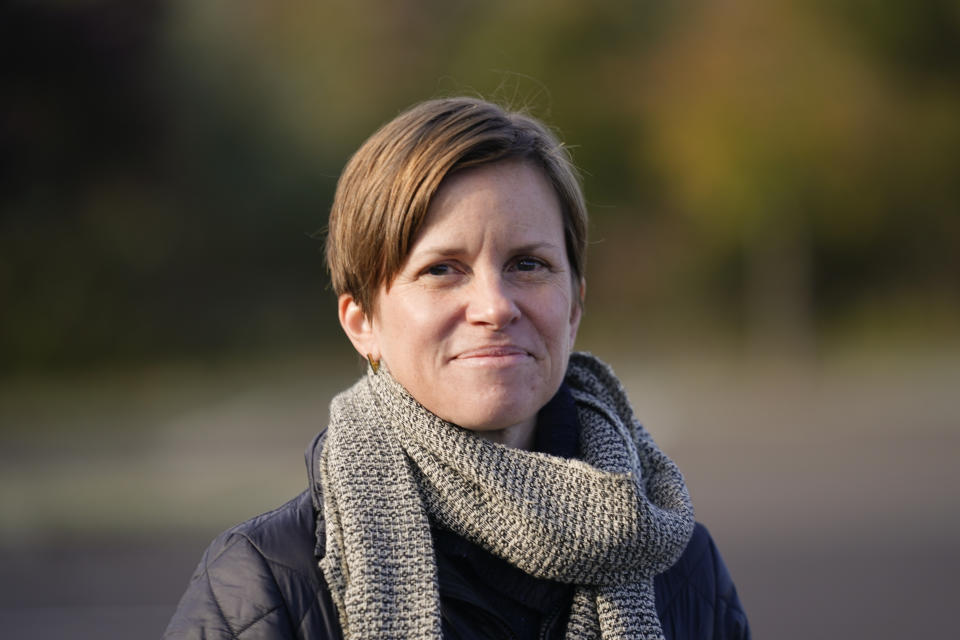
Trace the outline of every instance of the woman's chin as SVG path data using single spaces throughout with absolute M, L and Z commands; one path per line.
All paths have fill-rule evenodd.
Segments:
M 497 357 L 478 359 L 484 361 L 465 364 L 457 363 L 445 368 L 442 374 L 431 377 L 396 376 L 412 396 L 429 410 L 445 420 L 472 431 L 495 431 L 534 421 L 538 412 L 556 392 L 562 380 L 562 375 L 549 375 L 540 361 L 530 357 Z M 409 378 L 410 384 L 404 384 Z
M 527 394 L 519 394 L 515 393 L 501 396 L 489 395 L 474 402 L 461 402 L 457 412 L 447 420 L 469 430 L 479 432 L 487 432 L 508 429 L 519 425 L 535 423 L 536 416 L 542 404 L 539 399 Z

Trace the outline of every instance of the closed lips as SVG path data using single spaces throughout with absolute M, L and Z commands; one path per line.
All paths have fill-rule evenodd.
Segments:
M 457 357 L 462 359 L 471 358 L 518 356 L 517 355 L 523 356 L 530 355 L 527 350 L 513 346 L 493 346 L 489 347 L 484 347 L 473 349 L 460 353 Z

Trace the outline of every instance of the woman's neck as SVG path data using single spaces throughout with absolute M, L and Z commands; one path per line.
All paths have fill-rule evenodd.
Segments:
M 536 415 L 533 418 L 519 424 L 495 430 L 480 430 L 474 431 L 478 436 L 487 440 L 501 444 L 508 447 L 526 450 L 530 450 L 533 448 L 536 425 Z

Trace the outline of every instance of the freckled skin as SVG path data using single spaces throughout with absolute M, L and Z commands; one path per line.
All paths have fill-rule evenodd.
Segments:
M 373 318 L 363 320 L 361 330 L 352 332 L 344 316 L 353 301 L 341 296 L 341 321 L 359 351 L 373 354 L 422 405 L 444 419 L 511 446 L 530 446 L 537 413 L 561 385 L 579 324 L 582 283 L 574 281 L 566 252 L 560 203 L 545 174 L 532 163 L 507 161 L 458 172 L 446 178 L 431 202 L 425 222 L 414 242 L 407 260 L 389 287 L 378 292 Z

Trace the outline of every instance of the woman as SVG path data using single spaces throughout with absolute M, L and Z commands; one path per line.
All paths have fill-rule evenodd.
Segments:
M 747 624 L 728 574 L 706 530 L 696 524 L 682 476 L 637 421 L 613 371 L 591 355 L 572 353 L 585 291 L 586 208 L 566 149 L 539 122 L 480 100 L 458 98 L 425 102 L 403 113 L 372 136 L 350 160 L 340 179 L 330 217 L 327 252 L 341 325 L 357 351 L 369 361 L 366 375 L 332 401 L 329 426 L 306 451 L 310 489 L 280 508 L 222 534 L 206 552 L 167 631 L 168 638 L 748 638 Z

